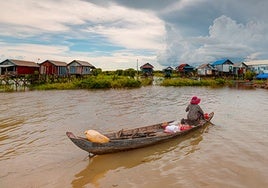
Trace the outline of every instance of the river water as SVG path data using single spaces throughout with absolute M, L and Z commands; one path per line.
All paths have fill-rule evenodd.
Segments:
M 165 187 L 220 187 L 224 188 L 267 187 L 268 183 L 268 91 L 261 89 L 229 88 L 183 87 L 171 87 L 150 86 L 137 89 L 103 90 L 39 91 L 0 93 L 1 100 L 0 111 L 0 188 L 17 187 L 23 188 L 36 187 L 54 188 L 71 187 L 142 187 L 146 188 Z M 202 98 L 200 105 L 206 113 L 214 111 L 213 125 L 182 138 L 175 139 L 155 146 L 118 153 L 99 156 L 89 159 L 87 153 L 74 145 L 65 135 L 65 131 L 72 131 L 75 135 L 83 136 L 84 130 L 93 129 L 104 132 L 153 124 L 181 118 L 186 116 L 185 108 L 193 95 L 197 95 Z

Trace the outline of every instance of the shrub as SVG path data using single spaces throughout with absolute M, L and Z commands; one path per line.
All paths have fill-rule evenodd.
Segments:
M 129 76 L 133 78 L 134 78 L 134 77 L 136 73 L 136 71 L 132 68 L 125 70 L 123 75 L 125 76 Z
M 141 79 L 141 85 L 144 86 L 152 85 L 153 83 L 153 79 L 149 78 L 144 78 L 146 79 Z
M 222 86 L 225 85 L 226 81 L 224 79 L 220 78 L 216 79 L 215 78 L 216 85 Z
M 112 82 L 112 88 L 136 88 L 141 86 L 141 82 L 140 81 L 129 78 L 123 78 L 119 79 L 115 81 Z
M 84 79 L 80 81 L 75 84 L 76 86 L 77 87 L 83 89 L 90 89 L 107 88 L 111 88 L 111 82 L 107 81 L 109 80 L 104 79 L 100 79 L 97 77 L 90 77 L 86 79 Z
M 253 78 L 254 78 L 256 74 L 254 72 L 247 70 L 244 77 L 246 80 L 253 80 Z
M 97 69 L 93 69 L 92 72 L 93 75 L 96 76 L 102 73 L 102 69 L 98 68 Z

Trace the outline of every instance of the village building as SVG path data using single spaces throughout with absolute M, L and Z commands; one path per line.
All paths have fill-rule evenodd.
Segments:
M 68 75 L 67 63 L 65 62 L 51 60 L 47 60 L 39 64 L 40 66 L 40 74 L 46 75 L 50 75 L 63 76 Z
M 69 74 L 74 75 L 87 75 L 91 74 L 93 69 L 96 69 L 93 65 L 86 61 L 74 60 L 67 65 L 69 72 Z
M 178 72 L 185 75 L 191 73 L 192 71 L 193 73 L 195 68 L 194 67 L 189 65 L 190 64 L 181 64 L 175 68 L 177 72 Z
M 39 72 L 39 65 L 36 63 L 31 61 L 27 61 L 11 59 L 7 59 L 0 63 L 0 75 L 25 75 L 37 73 Z
M 248 67 L 251 71 L 257 74 L 266 73 L 268 73 L 268 60 L 253 60 L 255 61 L 250 61 L 244 62 Z
M 222 60 L 218 60 L 212 63 L 211 65 L 215 68 L 217 69 L 217 74 L 222 75 L 229 76 L 227 75 L 232 75 L 233 73 L 233 62 L 232 62 L 228 59 L 220 59 Z
M 143 75 L 148 76 L 152 76 L 153 74 L 153 70 L 154 66 L 153 66 L 149 63 L 147 63 L 145 64 L 140 67 L 142 74 Z
M 170 66 L 166 67 L 168 68 L 163 69 L 163 70 L 165 77 L 171 77 L 172 76 L 173 68 Z
M 234 63 L 233 66 L 233 73 L 236 75 L 240 75 L 245 74 L 248 68 L 248 66 L 243 62 L 239 62 L 241 63 Z
M 248 69 L 248 67 L 245 63 L 241 62 L 239 63 L 234 63 L 233 68 L 233 74 L 238 77 L 238 78 L 243 79 L 245 74 Z
M 215 71 L 218 70 L 211 65 L 209 64 L 203 64 L 197 67 L 197 74 L 200 76 L 211 76 L 215 75 Z

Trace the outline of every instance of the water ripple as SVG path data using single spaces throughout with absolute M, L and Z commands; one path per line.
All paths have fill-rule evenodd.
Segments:
M 166 144 L 127 153 L 118 154 L 111 158 L 103 156 L 83 167 L 84 163 L 80 165 L 86 180 L 92 176 L 102 183 L 109 177 L 116 178 L 129 173 L 135 178 L 126 182 L 120 182 L 122 187 L 127 187 L 132 183 L 137 185 L 142 175 L 135 171 L 144 171 L 150 175 L 143 182 L 148 185 L 154 180 L 164 182 L 168 185 L 184 185 L 188 183 L 190 187 L 198 187 L 201 181 L 205 187 L 205 181 L 202 174 L 206 174 L 212 187 L 221 187 L 222 181 L 230 176 L 234 187 L 250 185 L 250 181 L 241 181 L 237 172 L 242 171 L 244 180 L 251 179 L 250 169 L 254 169 L 257 175 L 253 177 L 258 181 L 251 180 L 259 185 L 266 181 L 261 174 L 267 174 L 267 126 L 268 98 L 267 91 L 261 90 L 239 90 L 227 88 L 214 89 L 197 87 L 168 87 L 150 86 L 137 89 L 125 90 L 105 90 L 45 91 L 0 93 L 1 100 L 0 111 L 0 151 L 1 181 L 7 181 L 14 178 L 21 181 L 27 174 L 30 178 L 33 172 L 37 167 L 46 174 L 53 174 L 56 164 L 59 171 L 65 171 L 69 178 L 73 178 L 72 169 L 67 170 L 64 161 L 74 160 L 78 163 L 85 153 L 74 146 L 66 137 L 65 132 L 72 131 L 79 135 L 83 135 L 84 130 L 91 129 L 102 131 L 109 131 L 151 124 L 180 118 L 186 116 L 185 108 L 194 94 L 202 99 L 200 104 L 205 112 L 215 111 L 215 116 L 212 122 L 216 124 L 205 133 L 192 135 L 186 139 L 176 140 Z M 98 166 L 103 163 L 102 170 L 97 174 Z M 169 176 L 176 177 L 169 182 Z M 60 176 L 54 173 L 55 177 Z M 29 180 L 34 181 L 35 177 Z

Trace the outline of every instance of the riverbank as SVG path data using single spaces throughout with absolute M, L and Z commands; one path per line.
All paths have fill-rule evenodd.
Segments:
M 250 87 L 268 89 L 268 82 L 263 80 L 255 80 L 251 81 L 243 80 L 235 80 L 224 78 L 185 78 L 177 77 L 173 78 L 155 77 L 136 77 L 113 75 L 105 75 L 101 74 L 96 76 L 91 76 L 83 78 L 77 78 L 65 80 L 61 80 L 56 82 L 46 82 L 30 84 L 26 87 L 15 87 L 11 84 L 7 85 L 0 85 L 0 92 L 24 91 L 31 90 L 64 90 L 87 89 L 109 89 L 134 88 L 138 88 L 151 85 L 157 85 L 166 87 L 173 86 L 171 87 L 194 86 L 203 86 L 215 88 L 216 87 L 220 87 L 233 86 L 238 84 L 243 85 Z
M 260 83 L 257 82 L 253 83 L 253 87 L 257 88 L 268 89 L 268 79 L 267 81 L 259 82 Z

